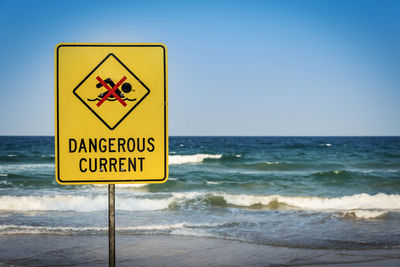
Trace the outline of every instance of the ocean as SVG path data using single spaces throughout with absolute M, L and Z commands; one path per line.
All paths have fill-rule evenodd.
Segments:
M 170 137 L 169 178 L 165 184 L 116 185 L 116 235 L 167 235 L 205 237 L 287 247 L 330 249 L 400 248 L 400 137 Z M 0 235 L 42 234 L 67 235 L 106 235 L 108 231 L 107 185 L 58 185 L 54 178 L 54 137 L 12 137 L 2 136 L 0 140 Z

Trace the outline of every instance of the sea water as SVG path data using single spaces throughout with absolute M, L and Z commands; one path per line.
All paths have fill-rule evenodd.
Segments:
M 169 178 L 165 184 L 116 185 L 116 230 L 118 235 L 150 234 L 194 236 L 235 240 L 280 246 L 315 248 L 342 248 L 351 249 L 400 247 L 400 137 L 170 137 Z M 0 137 L 0 235 L 29 234 L 83 235 L 106 235 L 108 230 L 107 185 L 58 185 L 54 178 L 54 137 Z

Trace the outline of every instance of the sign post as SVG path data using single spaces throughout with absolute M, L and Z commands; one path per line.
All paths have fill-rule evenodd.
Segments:
M 109 265 L 110 267 L 114 267 L 115 265 L 115 185 L 113 184 L 109 184 L 108 187 L 108 200 L 109 208 L 108 206 L 109 216 Z
M 55 119 L 56 181 L 62 185 L 81 184 L 108 184 L 109 206 L 109 246 L 110 266 L 115 266 L 115 184 L 134 183 L 163 183 L 168 179 L 167 76 L 167 53 L 164 44 L 100 43 L 60 43 L 55 50 Z

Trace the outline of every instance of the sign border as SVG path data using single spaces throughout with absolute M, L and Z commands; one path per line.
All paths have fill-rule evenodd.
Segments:
M 111 44 L 103 43 L 105 44 L 73 43 L 61 43 L 56 46 L 56 85 L 55 99 L 56 97 L 56 128 L 55 145 L 57 150 L 56 157 L 56 181 L 61 184 L 107 184 L 130 183 L 164 183 L 168 178 L 168 154 L 167 156 L 168 146 L 167 121 L 167 82 L 166 49 L 165 45 L 160 43 L 156 44 Z M 164 91 L 164 177 L 161 179 L 125 179 L 115 180 L 117 179 L 109 180 L 82 180 L 66 181 L 61 179 L 60 175 L 59 136 L 60 132 L 59 121 L 59 49 L 63 47 L 159 47 L 163 49 Z M 72 93 L 74 93 L 75 87 Z M 108 54 L 113 54 L 112 52 Z

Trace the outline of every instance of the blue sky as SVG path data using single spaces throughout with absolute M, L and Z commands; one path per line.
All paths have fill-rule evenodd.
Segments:
M 112 1 L 0 1 L 1 61 L 0 135 L 54 135 L 54 46 L 60 42 L 162 42 L 168 46 L 169 90 L 169 135 L 400 135 L 400 2 L 396 1 Z

